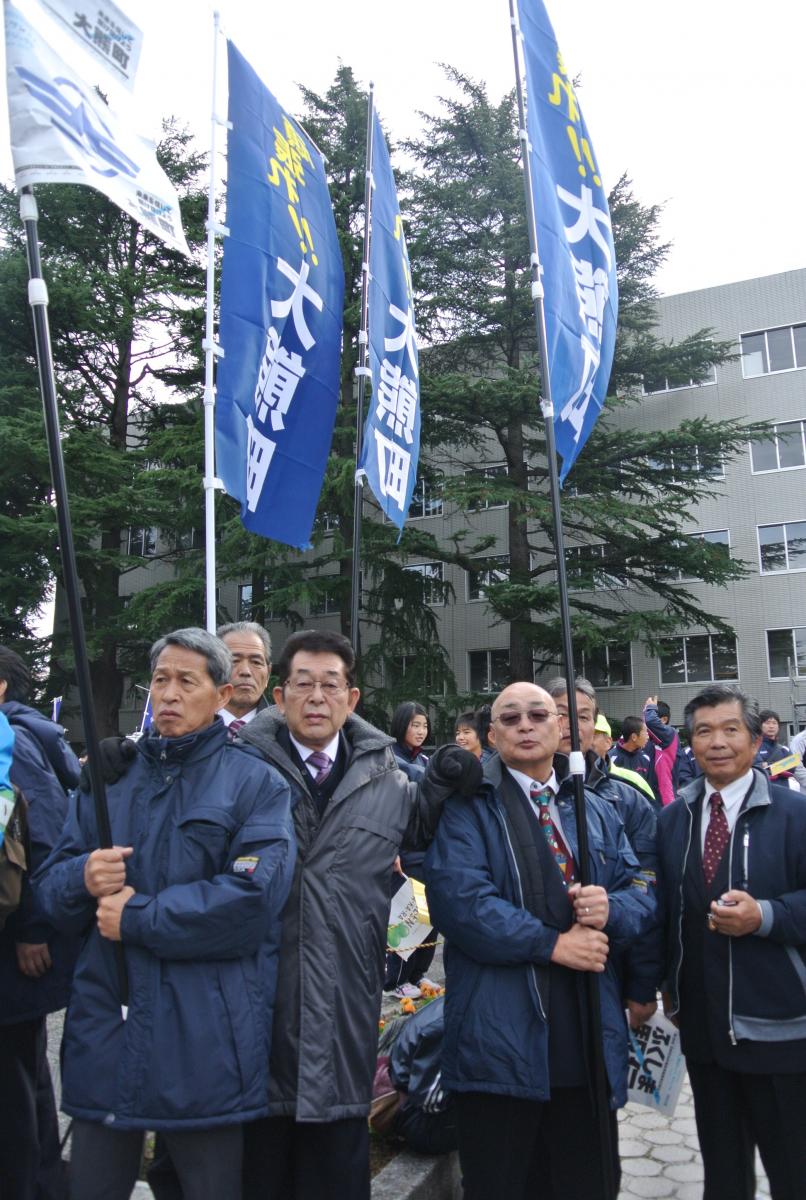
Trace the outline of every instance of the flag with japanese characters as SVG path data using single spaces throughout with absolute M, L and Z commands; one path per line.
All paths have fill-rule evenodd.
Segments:
M 521 0 L 518 5 L 527 81 L 527 126 L 538 245 L 540 251 L 556 445 L 563 461 L 560 478 L 563 482 L 596 422 L 606 396 L 615 345 L 617 314 L 617 284 L 614 245 L 606 192 L 579 103 L 542 0 Z
M 340 390 L 340 358 L 344 280 L 342 259 L 321 155 L 299 125 L 286 113 L 234 45 L 228 41 L 229 107 L 227 218 L 229 233 L 224 244 L 221 292 L 220 340 L 224 353 L 217 374 L 216 431 L 217 470 L 228 493 L 240 502 L 243 525 L 251 531 L 301 549 L 308 545 L 330 448 Z
M 389 154 L 377 113 L 373 113 L 372 172 L 373 189 L 371 218 L 369 302 L 368 325 L 372 396 L 364 430 L 360 465 L 386 516 L 402 530 L 416 481 L 420 434 L 419 372 L 410 266 Z
M 136 133 L 129 117 L 118 116 L 83 79 L 88 68 L 81 62 L 83 52 L 76 47 L 58 53 L 50 39 L 52 22 L 46 18 L 35 26 L 10 0 L 4 2 L 9 119 L 15 184 L 18 190 L 37 183 L 72 183 L 92 186 L 170 247 L 189 256 L 190 252 L 182 228 L 177 192 L 157 162 L 154 144 Z

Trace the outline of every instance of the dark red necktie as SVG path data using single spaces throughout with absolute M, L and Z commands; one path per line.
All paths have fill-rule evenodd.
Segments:
M 730 832 L 724 809 L 724 803 L 719 792 L 714 792 L 710 797 L 709 802 L 711 811 L 706 833 L 703 854 L 703 871 L 706 885 L 710 888 L 716 875 L 726 847 L 730 839 Z
M 237 737 L 239 732 L 247 723 L 244 719 L 236 719 L 229 723 L 227 727 L 227 737 L 232 741 Z

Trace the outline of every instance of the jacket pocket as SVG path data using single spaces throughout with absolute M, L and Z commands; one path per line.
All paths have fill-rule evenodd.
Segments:
M 228 825 L 206 814 L 202 819 L 191 813 L 178 823 L 170 851 L 170 879 L 172 883 L 192 882 L 201 879 L 209 879 L 224 872 L 227 866 L 231 836 Z

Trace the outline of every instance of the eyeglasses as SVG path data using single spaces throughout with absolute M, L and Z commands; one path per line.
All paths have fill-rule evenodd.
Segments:
M 527 709 L 529 710 L 509 711 L 501 714 L 493 720 L 507 727 L 514 727 L 521 721 L 524 716 L 533 724 L 540 724 L 544 723 L 552 717 L 556 717 L 558 713 L 545 709 Z
M 285 687 L 291 694 L 303 697 L 311 696 L 318 686 L 327 700 L 335 699 L 347 690 L 347 684 L 328 679 L 324 681 L 305 679 L 287 681 Z

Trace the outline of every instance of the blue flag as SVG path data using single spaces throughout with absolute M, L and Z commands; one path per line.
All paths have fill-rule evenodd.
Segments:
M 617 316 L 617 288 L 615 254 L 607 199 L 582 113 L 542 0 L 521 0 L 519 7 L 528 91 L 527 130 L 531 145 L 530 164 L 541 261 L 556 443 L 563 462 L 560 478 L 563 482 L 591 431 L 605 399 L 614 352 Z
M 374 112 L 372 167 L 373 188 L 370 255 L 369 314 L 369 346 L 373 393 L 364 431 L 360 466 L 365 471 L 370 486 L 387 517 L 402 530 L 416 481 L 420 434 L 419 372 L 410 266 L 388 150 L 378 117 Z
M 344 274 L 322 159 L 306 135 L 284 111 L 232 43 L 228 41 L 229 107 L 227 222 L 230 231 L 224 245 L 221 296 L 220 340 L 225 353 L 217 375 L 216 434 L 217 470 L 229 494 L 240 501 L 242 522 L 248 530 L 302 549 L 308 545 L 329 451 L 339 396 Z

